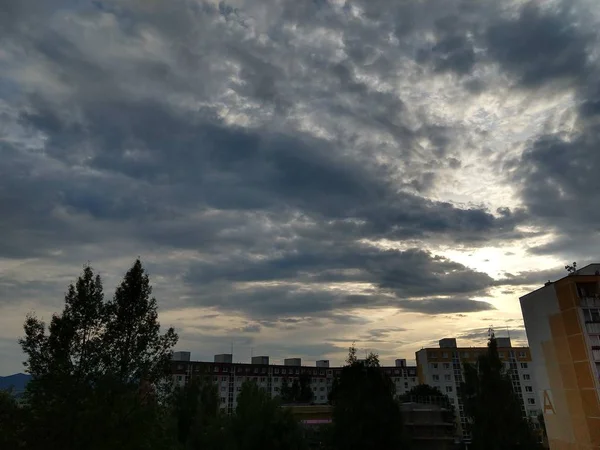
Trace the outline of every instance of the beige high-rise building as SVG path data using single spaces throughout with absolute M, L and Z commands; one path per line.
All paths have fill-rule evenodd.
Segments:
M 464 363 L 475 364 L 479 356 L 487 353 L 487 346 L 477 347 L 459 347 L 455 338 L 446 338 L 439 341 L 439 348 L 426 348 L 416 351 L 417 371 L 420 384 L 427 384 L 437 388 L 443 393 L 447 395 L 456 412 L 458 438 L 470 443 L 470 437 L 466 429 L 467 421 L 460 392 L 460 386 L 463 381 Z M 523 416 L 531 419 L 537 427 L 537 418 L 541 408 L 535 394 L 537 390 L 534 377 L 531 370 L 531 355 L 528 347 L 513 347 L 509 337 L 497 337 L 498 356 L 505 366 L 506 371 L 510 374 L 513 389 L 521 401 L 521 407 Z
M 520 298 L 521 306 L 532 357 L 532 366 L 538 390 L 537 395 L 544 417 L 551 450 L 582 450 L 600 449 L 600 264 L 591 264 L 555 282 L 549 282 L 539 289 Z

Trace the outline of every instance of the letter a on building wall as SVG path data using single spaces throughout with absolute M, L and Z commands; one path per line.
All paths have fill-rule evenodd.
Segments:
M 550 391 L 548 390 L 544 390 L 543 393 L 543 414 L 548 415 L 552 415 L 556 414 L 551 397 Z

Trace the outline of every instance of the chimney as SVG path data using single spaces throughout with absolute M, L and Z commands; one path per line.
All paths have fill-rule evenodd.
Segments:
M 269 365 L 269 357 L 267 356 L 253 356 L 251 359 L 251 364 L 258 365 Z
M 180 351 L 176 352 L 172 352 L 172 360 L 175 361 L 185 361 L 189 362 L 191 357 L 191 353 L 186 351 Z
M 226 363 L 231 364 L 232 362 L 233 355 L 231 354 L 219 354 L 214 356 L 214 362 L 217 363 Z
M 444 338 L 439 341 L 439 347 L 442 348 L 457 348 L 457 343 L 456 338 Z
M 301 366 L 301 358 L 287 358 L 285 359 L 284 360 L 284 366 Z

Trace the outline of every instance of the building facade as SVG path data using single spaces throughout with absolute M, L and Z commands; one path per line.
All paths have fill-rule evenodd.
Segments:
M 600 264 L 594 264 L 576 271 L 555 282 L 548 282 L 543 287 L 520 298 L 526 331 L 533 358 L 533 367 L 538 387 L 536 395 L 541 407 L 551 450 L 574 449 L 600 449 Z
M 460 393 L 460 386 L 463 381 L 464 363 L 474 364 L 479 356 L 487 352 L 487 347 L 458 347 L 455 338 L 447 338 L 439 341 L 439 348 L 425 348 L 416 352 L 418 378 L 420 383 L 435 387 L 448 396 L 456 411 L 457 431 L 458 437 L 468 442 L 470 438 L 466 430 L 467 419 L 465 415 L 463 402 Z M 532 371 L 532 360 L 530 351 L 528 347 L 513 347 L 509 338 L 497 338 L 499 356 L 511 378 L 513 389 L 520 399 L 523 416 L 535 420 L 540 413 L 541 407 L 536 394 L 537 389 Z
M 253 381 L 270 393 L 274 397 L 280 395 L 283 384 L 290 386 L 294 380 L 303 377 L 309 380 L 313 395 L 312 403 L 318 405 L 324 405 L 328 403 L 328 397 L 332 387 L 334 378 L 341 374 L 342 367 L 330 367 L 327 360 L 317 361 L 315 366 L 303 366 L 300 358 L 293 358 L 285 359 L 283 365 L 273 365 L 269 363 L 269 357 L 265 356 L 253 357 L 250 363 L 233 363 L 231 354 L 215 355 L 214 362 L 196 361 L 191 361 L 190 352 L 174 352 L 172 360 L 172 371 L 175 384 L 181 386 L 185 385 L 189 380 L 195 377 L 206 377 L 212 380 L 217 386 L 220 399 L 220 407 L 231 413 L 237 407 L 237 396 L 241 390 L 242 384 L 247 381 Z M 401 396 L 418 384 L 417 367 L 406 366 L 406 360 L 398 359 L 395 366 L 380 367 L 392 380 L 396 387 L 396 395 Z

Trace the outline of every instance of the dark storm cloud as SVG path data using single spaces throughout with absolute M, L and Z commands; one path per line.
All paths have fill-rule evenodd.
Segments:
M 274 319 L 287 316 L 321 317 L 327 320 L 333 316 L 332 324 L 341 324 L 335 318 L 342 311 L 361 309 L 395 308 L 406 311 L 432 315 L 457 312 L 474 312 L 495 309 L 487 302 L 472 300 L 466 297 L 445 297 L 402 299 L 394 295 L 348 295 L 324 288 L 312 287 L 313 291 L 299 290 L 289 286 L 284 286 L 276 288 L 258 287 L 241 290 L 227 290 L 221 285 L 221 294 L 215 286 L 197 291 L 193 301 L 194 305 L 215 307 L 223 311 L 235 311 L 257 319 L 270 317 Z M 355 320 L 341 322 L 346 325 L 359 324 L 365 321 Z
M 597 175 L 600 164 L 600 156 L 597 151 L 599 142 L 597 125 L 580 117 L 578 126 L 574 133 L 545 135 L 535 139 L 523 154 L 514 169 L 515 178 L 522 183 L 521 191 L 522 197 L 533 216 L 562 232 L 579 230 L 598 231 L 597 223 L 600 218 L 600 213 L 596 207 L 597 201 L 597 193 L 600 189 L 600 179 Z M 561 242 L 555 241 L 545 245 L 543 249 L 534 249 L 534 251 L 546 253 L 560 251 Z
M 519 345 L 526 344 L 527 340 L 526 332 L 523 328 L 513 329 L 508 329 L 505 327 L 498 326 L 494 328 L 496 338 L 497 337 L 506 337 L 510 336 L 513 345 Z M 477 328 L 468 330 L 456 336 L 460 340 L 462 339 L 476 341 L 482 346 L 486 345 L 489 338 L 489 327 L 484 327 L 482 328 Z
M 49 281 L 41 280 L 17 280 L 8 274 L 0 274 L 0 291 L 2 294 L 0 297 L 0 307 L 9 304 L 16 304 L 25 300 L 33 302 L 45 297 L 51 299 L 54 304 L 59 304 L 63 295 L 67 285 L 66 284 L 62 290 L 58 288 L 55 280 Z
M 580 224 L 597 222 L 597 207 L 585 214 L 581 206 L 592 204 L 594 188 L 600 187 L 591 167 L 598 167 L 592 123 L 599 108 L 598 84 L 577 74 L 588 69 L 589 36 L 578 33 L 569 18 L 528 7 L 513 18 L 492 13 L 503 2 L 358 0 L 339 9 L 331 2 L 243 2 L 243 8 L 223 2 L 152 2 L 124 0 L 94 2 L 25 0 L 13 3 L 0 20 L 3 69 L 1 115 L 0 216 L 0 255 L 9 259 L 46 258 L 63 262 L 150 248 L 165 255 L 177 252 L 178 285 L 188 304 L 216 307 L 221 313 L 240 312 L 250 319 L 232 333 L 249 345 L 262 328 L 362 326 L 370 321 L 354 310 L 388 308 L 425 314 L 464 313 L 494 309 L 483 300 L 498 283 L 485 274 L 421 250 L 382 250 L 363 242 L 388 239 L 400 247 L 443 244 L 472 247 L 526 236 L 518 227 L 536 220 L 564 228 L 560 215 L 575 214 Z M 492 62 L 526 88 L 565 79 L 582 83 L 577 93 L 583 101 L 577 136 L 549 136 L 534 143 L 512 169 L 527 210 L 434 201 L 444 174 L 467 166 L 460 147 L 470 140 L 471 129 L 443 121 L 443 102 L 421 89 L 455 73 L 472 92 L 483 93 L 494 80 L 474 73 Z M 47 286 L 1 280 L 11 298 L 30 298 Z M 538 274 L 507 274 L 505 285 L 520 285 Z M 195 330 L 194 337 L 216 346 L 225 338 Z M 288 352 L 326 353 L 337 347 L 297 347 Z
M 494 282 L 488 275 L 471 270 L 460 264 L 418 250 L 400 251 L 386 251 L 364 246 L 339 248 L 333 245 L 310 252 L 306 251 L 256 262 L 250 258 L 236 259 L 229 258 L 218 263 L 208 262 L 194 265 L 186 276 L 186 281 L 197 294 L 191 297 L 194 304 L 238 311 L 257 316 L 324 316 L 329 317 L 337 311 L 367 308 L 391 307 L 413 312 L 432 314 L 481 311 L 494 308 L 488 303 L 471 300 L 469 296 L 485 294 Z M 335 289 L 330 288 L 330 283 L 359 282 L 376 285 L 372 294 L 345 294 L 343 285 Z M 238 283 L 259 282 L 280 284 L 276 287 L 261 285 L 241 288 L 222 293 L 225 286 L 230 286 L 231 282 Z M 288 284 L 291 282 L 302 282 L 302 288 Z
M 565 5 L 548 12 L 543 10 L 532 1 L 524 6 L 516 19 L 503 19 L 492 25 L 487 31 L 487 42 L 489 55 L 499 63 L 503 69 L 514 75 L 524 87 L 533 87 L 565 78 L 578 78 L 585 72 L 587 65 L 586 47 L 590 44 L 589 39 L 576 26 L 574 16 Z
M 198 263 L 192 267 L 186 277 L 188 282 L 201 284 L 213 281 L 242 282 L 261 281 L 286 281 L 301 280 L 308 283 L 313 282 L 323 283 L 339 281 L 373 283 L 383 289 L 394 291 L 398 296 L 419 297 L 432 295 L 478 293 L 493 285 L 493 279 L 486 274 L 469 269 L 458 263 L 416 249 L 405 251 L 385 250 L 359 245 L 340 248 L 334 244 L 314 248 L 312 252 L 307 249 L 267 260 L 256 261 L 251 258 L 235 259 L 226 259 L 219 263 L 212 262 Z
M 368 330 L 364 335 L 359 336 L 358 340 L 362 342 L 379 343 L 385 343 L 389 342 L 398 343 L 398 339 L 392 338 L 391 334 L 395 334 L 400 332 L 407 331 L 407 329 L 399 327 L 389 327 L 391 328 L 379 329 L 372 329 Z
M 397 306 L 404 311 L 414 312 L 431 315 L 453 313 L 474 312 L 487 311 L 497 309 L 491 304 L 484 301 L 479 301 L 467 298 L 455 297 L 445 297 L 441 298 L 433 298 L 414 300 L 399 300 Z
M 548 281 L 555 281 L 567 275 L 566 271 L 563 266 L 562 268 L 557 268 L 539 271 L 535 270 L 520 272 L 515 274 L 509 273 L 504 273 L 504 278 L 498 279 L 494 282 L 500 286 L 524 286 L 537 285 L 541 286 Z M 512 293 L 513 291 L 508 290 L 507 293 Z
M 424 63 L 429 61 L 433 66 L 434 70 L 441 72 L 453 72 L 459 75 L 466 75 L 471 73 L 476 62 L 476 57 L 474 49 L 474 42 L 467 34 L 468 30 L 463 27 L 456 27 L 456 23 L 461 20 L 457 17 L 450 17 L 438 21 L 435 28 L 437 34 L 437 38 L 434 44 L 429 48 L 420 50 L 417 57 L 417 61 Z
M 334 160 L 335 146 L 329 142 L 299 135 L 273 134 L 267 131 L 251 131 L 181 115 L 158 103 L 120 102 L 85 105 L 89 122 L 85 127 L 65 124 L 55 113 L 44 106 L 23 116 L 22 123 L 47 135 L 46 152 L 64 165 L 55 173 L 25 178 L 9 174 L 4 183 L 28 184 L 26 189 L 9 189 L 22 200 L 23 192 L 31 192 L 32 202 L 49 211 L 58 205 L 96 220 L 142 223 L 138 237 L 169 245 L 182 246 L 215 242 L 214 235 L 225 224 L 195 223 L 176 222 L 191 208 L 229 210 L 234 212 L 232 219 L 239 222 L 244 211 L 280 212 L 282 218 L 291 210 L 302 211 L 319 225 L 319 234 L 348 234 L 353 237 L 372 237 L 405 238 L 445 235 L 451 239 L 466 241 L 484 240 L 495 233 L 510 233 L 523 218 L 520 212 L 503 211 L 495 216 L 482 209 L 459 209 L 448 203 L 434 202 L 412 194 L 395 191 L 385 168 L 365 164 L 358 160 Z M 88 166 L 104 176 L 79 175 L 74 167 L 81 144 L 86 142 L 93 150 L 87 156 Z M 57 233 L 69 229 L 54 217 L 44 227 Z M 22 161 L 23 169 L 31 173 L 40 161 Z M 132 141 L 138 147 L 137 154 L 131 154 L 128 147 Z M 30 218 L 32 227 L 40 223 L 37 215 Z M 41 190 L 46 198 L 35 196 Z M 169 217 L 169 226 L 161 223 Z M 13 246 L 16 240 L 6 240 Z
M 548 126 L 545 132 L 529 141 L 521 156 L 510 161 L 505 166 L 512 180 L 519 188 L 521 198 L 533 221 L 555 236 L 547 243 L 530 248 L 530 252 L 536 254 L 561 254 L 570 258 L 588 254 L 588 250 L 600 237 L 597 224 L 600 219 L 596 193 L 600 190 L 600 177 L 596 176 L 600 168 L 600 155 L 597 150 L 600 143 L 598 123 L 595 117 L 600 99 L 600 68 L 595 60 L 588 56 L 590 49 L 598 45 L 598 34 L 581 25 L 586 16 L 583 4 L 564 2 L 559 8 L 543 9 L 533 4 L 527 4 L 516 18 L 502 20 L 489 29 L 487 35 L 490 55 L 497 60 L 503 69 L 516 77 L 523 89 L 536 89 L 543 85 L 560 90 L 573 89 L 577 101 L 574 111 L 577 115 L 575 126 L 562 130 L 555 130 Z M 582 233 L 588 236 L 588 243 L 582 245 L 578 236 Z
M 70 166 L 84 159 L 91 168 L 168 188 L 179 204 L 189 200 L 192 206 L 231 209 L 295 208 L 337 220 L 351 218 L 363 221 L 362 234 L 400 238 L 426 236 L 429 232 L 454 234 L 459 239 L 476 240 L 494 232 L 508 232 L 524 218 L 517 213 L 497 218 L 482 209 L 460 210 L 448 204 L 432 202 L 395 189 L 390 179 L 394 174 L 386 167 L 369 163 L 363 158 L 336 158 L 345 142 L 329 142 L 298 133 L 275 133 L 266 129 L 247 130 L 223 124 L 209 107 L 192 114 L 179 111 L 159 101 L 134 98 L 117 81 L 118 72 L 110 73 L 105 65 L 89 57 L 73 42 L 53 31 L 28 36 L 31 54 L 43 59 L 77 95 L 73 99 L 83 120 L 74 120 L 64 113 L 64 105 L 57 105 L 39 93 L 30 99 L 30 107 L 23 115 L 23 125 L 43 133 L 47 138 L 45 152 Z M 334 101 L 330 107 L 387 130 L 405 145 L 424 133 L 443 151 L 449 140 L 448 136 L 436 139 L 435 127 L 426 126 L 415 132 L 390 117 L 404 113 L 402 100 L 372 90 L 356 80 L 352 62 L 329 65 L 308 58 L 307 63 L 319 70 L 324 79 L 337 79 L 338 95 L 360 96 L 343 107 Z M 241 64 L 242 87 L 236 88 L 239 94 L 271 105 L 273 98 L 264 88 L 276 89 L 273 80 L 291 76 L 250 43 L 243 48 L 237 38 L 240 31 L 233 26 L 223 29 L 228 58 Z M 158 22 L 159 6 L 133 9 L 129 13 L 138 13 L 166 39 L 175 39 L 180 48 L 191 48 L 190 36 L 204 31 L 185 16 L 174 11 Z M 179 67 L 164 67 L 164 76 L 155 76 L 149 65 L 162 63 L 141 60 L 130 71 L 144 74 L 144 83 L 151 87 L 166 86 L 175 91 L 188 87 L 189 81 L 179 74 Z M 120 213 L 112 206 L 108 211 L 105 200 L 80 194 L 75 198 L 65 200 L 97 217 Z M 211 28 L 217 11 L 207 5 L 203 10 L 189 10 L 199 22 Z M 434 181 L 434 172 L 427 172 L 407 184 L 425 192 Z M 115 15 L 122 30 L 135 37 L 136 29 Z M 308 82 L 306 95 L 321 95 L 318 87 Z M 124 211 L 134 205 L 130 202 L 122 204 Z M 280 92 L 277 97 L 289 96 L 291 92 Z M 82 154 L 82 143 L 90 150 Z M 180 60 L 188 65 L 189 56 Z M 277 47 L 270 48 L 276 55 Z

